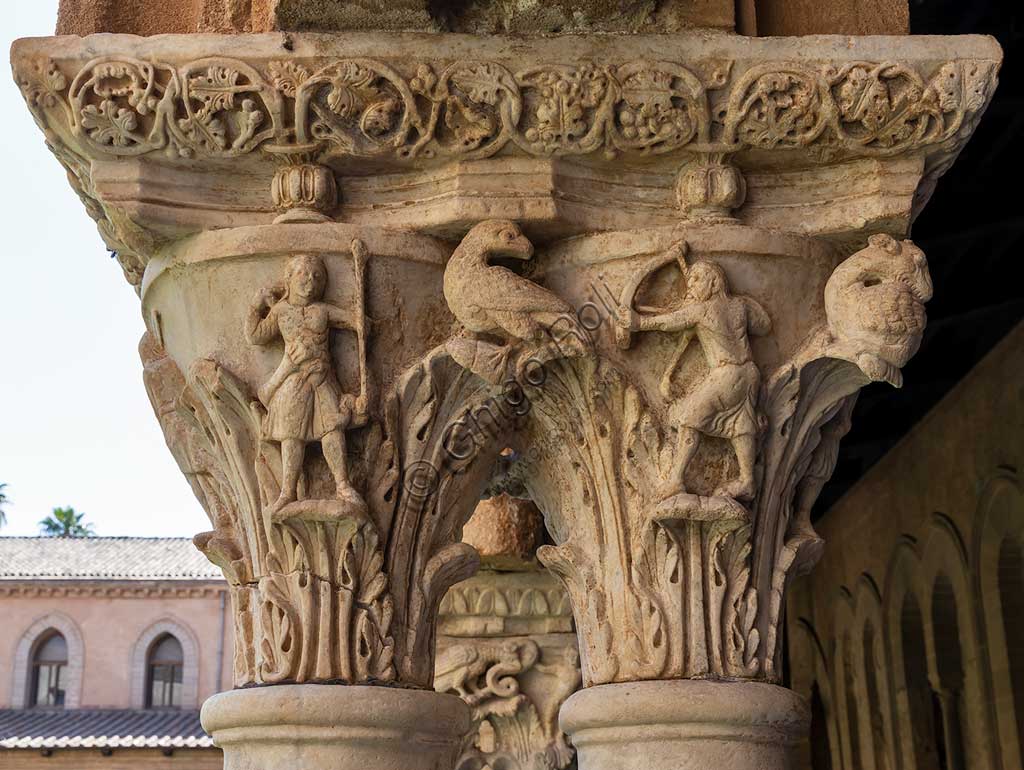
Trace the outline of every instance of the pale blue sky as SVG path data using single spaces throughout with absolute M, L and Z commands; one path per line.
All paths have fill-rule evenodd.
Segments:
M 0 209 L 5 237 L 0 245 L 0 481 L 8 484 L 7 524 L 0 535 L 37 534 L 37 522 L 58 505 L 71 505 L 85 513 L 101 535 L 191 535 L 208 527 L 205 516 L 169 454 L 143 388 L 136 346 L 143 330 L 138 298 L 106 251 L 94 225 L 69 185 L 59 164 L 50 154 L 9 74 L 0 77 L 0 106 L 4 180 L 0 186 Z M 35 0 L 6 4 L 1 22 L 4 56 L 15 37 L 52 35 L 58 0 Z

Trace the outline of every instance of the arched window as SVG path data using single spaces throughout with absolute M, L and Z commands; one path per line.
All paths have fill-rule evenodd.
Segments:
M 1020 543 L 1014 538 L 1006 538 L 1000 547 L 998 565 L 998 585 L 1009 668 L 1011 690 L 1013 695 L 1015 717 L 1020 756 L 1024 758 L 1024 557 Z
M 154 641 L 149 650 L 147 658 L 147 667 L 146 708 L 181 708 L 182 701 L 184 658 L 182 646 L 176 637 L 170 634 L 165 634 Z
M 936 579 L 933 590 L 932 614 L 939 692 L 935 693 L 937 717 L 942 719 L 941 725 L 946 746 L 940 746 L 943 761 L 941 766 L 946 770 L 962 770 L 966 767 L 961 720 L 964 673 L 956 599 L 951 582 L 947 576 L 940 574 Z
M 64 708 L 67 683 L 68 653 L 67 642 L 62 634 L 54 630 L 40 638 L 32 654 L 29 705 L 35 707 Z
M 900 619 L 902 646 L 901 652 L 905 676 L 904 685 L 909 708 L 909 733 L 914 752 L 915 767 L 925 770 L 932 770 L 943 767 L 940 761 L 936 722 L 933 710 L 933 695 L 928 676 L 925 640 L 921 609 L 913 594 L 907 593 L 901 609 Z

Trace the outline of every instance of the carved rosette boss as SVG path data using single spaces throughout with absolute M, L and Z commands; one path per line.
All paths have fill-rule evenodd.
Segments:
M 670 768 L 681 751 L 705 766 L 785 768 L 807 722 L 803 703 L 781 687 L 779 623 L 786 581 L 814 564 L 823 547 L 810 524 L 809 509 L 831 471 L 858 389 L 875 380 L 900 385 L 900 369 L 920 343 L 931 286 L 924 254 L 906 238 L 911 222 L 972 131 L 994 89 L 1000 51 L 986 38 L 753 39 L 631 35 L 518 40 L 465 36 L 453 52 L 446 37 L 348 33 L 306 40 L 303 35 L 234 37 L 228 57 L 213 35 L 176 47 L 171 37 L 27 40 L 12 49 L 16 79 L 46 139 L 143 302 L 145 382 L 170 448 L 213 523 L 196 541 L 232 582 L 238 690 L 213 698 L 203 715 L 232 767 L 442 768 L 455 762 L 471 720 L 458 698 L 431 692 L 437 610 L 450 587 L 474 573 L 478 559 L 460 531 L 488 486 L 533 498 L 553 539 L 537 556 L 563 582 L 575 619 L 584 688 L 560 712 L 583 768 Z M 496 641 L 481 665 L 530 669 L 534 648 Z M 358 738 L 366 726 L 416 727 L 382 754 Z M 348 746 L 342 765 L 330 751 L 282 755 L 269 735 L 293 745 Z

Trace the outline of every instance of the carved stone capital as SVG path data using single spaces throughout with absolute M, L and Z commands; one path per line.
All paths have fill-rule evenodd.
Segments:
M 196 543 L 230 580 L 235 610 L 235 684 L 342 681 L 355 683 L 398 682 L 427 687 L 431 681 L 434 625 L 438 607 L 449 586 L 474 573 L 479 558 L 459 537 L 503 445 L 496 439 L 461 452 L 449 426 L 488 394 L 488 386 L 465 371 L 443 348 L 450 330 L 441 295 L 441 279 L 448 248 L 428 237 L 340 225 L 288 223 L 204 233 L 152 256 L 143 286 L 143 310 L 150 328 L 140 346 L 147 388 L 173 454 L 211 518 L 213 529 L 196 537 Z
M 512 571 L 484 567 L 476 576 L 453 587 L 442 604 L 434 685 L 438 691 L 457 694 L 471 707 L 474 726 L 465 740 L 456 770 L 480 770 L 499 766 L 511 770 L 532 770 L 539 767 L 561 770 L 569 765 L 575 753 L 557 724 L 560 706 L 581 684 L 579 657 L 568 598 L 556 579 L 535 562 Z
M 515 445 L 518 454 L 509 472 L 544 512 L 556 545 L 542 547 L 537 555 L 564 583 L 574 609 L 586 684 L 674 678 L 778 679 L 781 649 L 777 633 L 783 588 L 791 575 L 812 566 L 822 546 L 809 523 L 809 507 L 834 467 L 836 445 L 849 426 L 849 413 L 858 388 L 876 379 L 900 385 L 899 369 L 918 347 L 931 285 L 923 252 L 910 242 L 878 234 L 851 257 L 821 240 L 729 224 L 698 224 L 578 237 L 540 247 L 532 284 L 479 260 L 470 269 L 456 258 L 464 250 L 500 255 L 506 242 L 525 252 L 514 224 L 497 221 L 475 226 L 449 263 L 445 282 L 449 308 L 477 340 L 476 356 L 456 358 L 483 379 L 513 378 L 522 390 L 526 421 Z M 508 340 L 504 346 L 482 340 L 487 337 Z
M 872 380 L 900 385 L 900 369 L 919 345 L 931 286 L 923 253 L 905 238 L 911 222 L 974 129 L 993 93 L 1001 53 L 991 38 L 747 38 L 729 35 L 582 35 L 551 38 L 346 32 L 337 34 L 56 38 L 18 41 L 12 51 L 15 78 L 49 145 L 138 293 L 148 332 L 141 347 L 146 385 L 172 452 L 213 522 L 195 542 L 228 576 L 235 605 L 236 684 L 324 682 L 430 686 L 438 610 L 444 632 L 527 635 L 568 631 L 567 594 L 574 614 L 585 684 L 688 678 L 779 679 L 781 597 L 790 576 L 811 566 L 822 551 L 808 512 L 833 467 L 858 389 Z M 496 590 L 470 578 L 479 559 L 460 531 L 482 494 L 530 495 L 544 514 L 553 543 L 538 552 L 565 590 L 530 584 Z M 528 668 L 528 646 L 488 652 L 482 659 Z

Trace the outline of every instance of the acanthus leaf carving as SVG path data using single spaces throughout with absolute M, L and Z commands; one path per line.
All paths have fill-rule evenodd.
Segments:
M 731 293 L 726 271 L 712 260 L 690 259 L 686 242 L 678 241 L 661 254 L 645 260 L 623 283 L 607 349 L 593 342 L 552 356 L 536 355 L 537 344 L 572 307 L 548 291 L 509 273 L 507 285 L 488 272 L 486 257 L 533 252 L 512 223 L 497 221 L 479 224 L 463 242 L 449 266 L 446 299 L 472 339 L 448 343 L 457 361 L 493 382 L 515 376 L 529 406 L 517 476 L 546 516 L 555 544 L 538 550 L 539 559 L 563 581 L 575 611 L 586 684 L 677 677 L 778 678 L 778 622 L 787 577 L 810 567 L 823 545 L 810 526 L 808 509 L 834 466 L 837 444 L 848 429 L 854 394 L 871 379 L 900 384 L 899 369 L 917 348 L 924 325 L 923 305 L 932 291 L 923 254 L 912 244 L 880 235 L 835 268 L 824 287 L 824 319 L 792 357 L 763 380 L 749 338 L 771 334 L 772 318 L 755 297 Z M 648 354 L 635 336 L 647 331 L 679 336 L 645 386 L 634 372 Z M 680 286 L 662 308 L 641 299 L 652 275 L 671 270 Z M 713 463 L 693 463 L 703 442 L 716 440 L 732 449 Z M 532 371 L 518 363 L 526 339 L 526 352 L 541 365 Z M 470 269 L 467 254 L 478 257 Z M 677 383 L 680 368 L 689 373 Z
M 473 548 L 460 542 L 461 528 L 471 514 L 517 417 L 490 385 L 455 363 L 442 344 L 413 365 L 388 389 L 377 410 L 367 374 L 367 320 L 360 300 L 366 281 L 367 247 L 357 239 L 351 245 L 355 307 L 343 310 L 325 300 L 328 266 L 317 255 L 299 254 L 286 263 L 284 283 L 259 290 L 242 325 L 251 345 L 282 351 L 274 370 L 250 386 L 213 358 L 195 361 L 187 379 L 150 334 L 143 346 L 149 388 L 169 444 L 215 526 L 195 542 L 224 571 L 232 585 L 236 627 L 236 683 L 335 682 L 366 683 L 398 681 L 422 687 L 430 685 L 436 616 L 448 588 L 474 573 L 479 560 Z M 330 342 L 331 328 L 354 331 L 359 385 L 357 393 L 343 392 Z M 480 410 L 488 410 L 488 431 L 475 430 Z
M 885 234 L 871 236 L 866 247 L 841 262 L 830 275 L 824 291 L 826 323 L 810 332 L 792 360 L 770 375 L 764 397 L 769 426 L 762 454 L 764 484 L 757 500 L 752 579 L 762 603 L 759 619 L 765 674 L 773 679 L 779 675 L 780 641 L 777 634 L 786 583 L 794 574 L 809 570 L 823 549 L 809 522 L 809 508 L 834 467 L 838 442 L 849 429 L 852 408 L 858 390 L 870 381 L 883 381 L 897 387 L 903 383 L 900 369 L 918 348 L 925 323 L 924 303 L 931 297 L 932 286 L 924 253 L 910 241 L 900 242 Z

